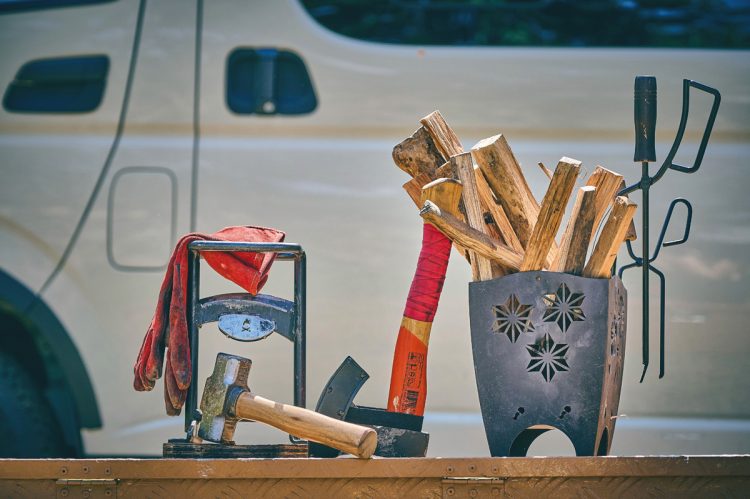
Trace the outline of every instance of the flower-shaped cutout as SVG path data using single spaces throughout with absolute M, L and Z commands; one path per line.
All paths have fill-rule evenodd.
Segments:
M 556 322 L 564 334 L 574 321 L 581 321 L 585 320 L 585 316 L 582 310 L 581 306 L 585 297 L 582 293 L 572 293 L 564 282 L 562 283 L 554 295 L 547 295 L 543 298 L 547 304 L 547 308 L 542 319 L 546 322 Z
M 527 367 L 527 372 L 540 372 L 546 381 L 550 382 L 557 372 L 566 371 L 570 370 L 567 362 L 568 344 L 555 343 L 547 332 L 540 342 L 526 346 L 527 350 L 531 357 Z
M 511 294 L 507 301 L 503 304 L 494 306 L 493 309 L 495 316 L 495 321 L 491 329 L 495 332 L 506 334 L 512 343 L 515 343 L 519 336 L 523 333 L 534 332 L 534 327 L 530 317 L 532 310 L 532 305 L 521 304 L 515 295 Z

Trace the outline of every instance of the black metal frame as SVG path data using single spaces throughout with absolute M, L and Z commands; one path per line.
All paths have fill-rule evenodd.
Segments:
M 292 260 L 294 264 L 294 325 L 293 329 L 294 357 L 294 406 L 306 407 L 306 255 L 300 244 L 290 243 L 235 242 L 213 241 L 195 241 L 189 244 L 188 265 L 188 274 L 187 319 L 189 330 L 189 340 L 191 352 L 192 375 L 185 406 L 185 432 L 189 431 L 192 423 L 197 417 L 197 389 L 200 318 L 202 306 L 200 298 L 200 252 L 210 251 L 275 253 L 278 260 Z M 254 299 L 248 294 L 247 300 Z
M 653 132 L 655 128 L 656 114 L 656 82 L 654 77 L 640 77 L 636 78 L 635 105 L 636 137 L 636 150 L 634 161 L 642 161 L 642 172 L 640 181 L 621 190 L 617 195 L 626 195 L 640 189 L 643 195 L 641 208 L 642 212 L 641 234 L 642 246 L 641 258 L 635 255 L 630 241 L 627 242 L 628 255 L 633 259 L 632 263 L 620 267 L 617 275 L 621 278 L 625 270 L 636 267 L 642 267 L 642 343 L 643 369 L 640 381 L 644 379 L 649 363 L 649 272 L 654 272 L 660 279 L 660 360 L 659 379 L 665 375 L 665 290 L 666 282 L 664 274 L 652 264 L 657 258 L 662 247 L 679 245 L 687 241 L 692 221 L 692 206 L 689 201 L 683 198 L 676 198 L 671 203 L 663 223 L 655 252 L 651 254 L 649 238 L 649 220 L 650 216 L 649 195 L 650 187 L 660 180 L 668 170 L 691 174 L 697 172 L 700 167 L 711 133 L 721 100 L 721 96 L 718 90 L 688 79 L 683 79 L 682 115 L 676 136 L 668 155 L 655 175 L 649 176 L 648 162 L 655 161 Z M 701 140 L 697 154 L 692 166 L 687 167 L 676 164 L 673 161 L 680 147 L 688 119 L 690 91 L 691 87 L 713 95 L 713 104 Z M 664 238 L 674 211 L 677 204 L 683 204 L 687 210 L 684 233 L 681 239 L 664 242 Z

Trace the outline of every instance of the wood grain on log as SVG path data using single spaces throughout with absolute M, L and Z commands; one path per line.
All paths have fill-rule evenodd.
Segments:
M 422 218 L 435 226 L 449 238 L 456 243 L 485 257 L 496 261 L 504 267 L 513 271 L 517 271 L 522 261 L 522 255 L 496 240 L 462 222 L 455 217 L 447 213 L 442 213 L 436 205 L 428 201 L 420 212 Z
M 439 111 L 436 110 L 420 120 L 423 126 L 429 133 L 435 145 L 442 155 L 445 160 L 457 154 L 464 152 L 464 150 L 460 140 L 442 116 Z
M 592 186 L 584 186 L 579 189 L 565 233 L 559 249 L 557 266 L 554 270 L 581 276 L 585 264 L 588 248 L 590 242 L 595 213 L 595 204 L 596 188 Z
M 465 152 L 451 157 L 450 161 L 463 187 L 462 197 L 465 210 L 466 218 L 468 225 L 473 228 L 486 235 L 488 232 L 485 226 L 484 217 L 477 188 L 477 183 L 471 153 Z M 482 281 L 492 279 L 493 275 L 490 260 L 482 256 L 478 255 L 471 259 L 473 279 Z
M 537 220 L 527 244 L 523 261 L 521 267 L 521 271 L 529 271 L 542 270 L 545 265 L 549 252 L 559 228 L 569 199 L 572 193 L 580 168 L 581 162 L 564 156 L 558 163 L 547 191 L 543 199 Z
M 502 135 L 497 135 L 478 142 L 472 149 L 472 154 L 484 175 L 496 198 L 504 210 L 522 246 L 526 249 L 539 213 L 539 206 L 532 193 L 521 170 L 520 166 Z
M 611 274 L 611 269 L 620 247 L 625 238 L 628 228 L 636 209 L 637 205 L 624 196 L 618 196 L 615 200 L 614 204 L 590 257 L 583 271 L 583 277 L 609 278 Z

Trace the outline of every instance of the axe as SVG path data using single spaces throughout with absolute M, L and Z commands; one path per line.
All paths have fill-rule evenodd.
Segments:
M 381 456 L 425 456 L 429 436 L 421 432 L 426 392 L 426 356 L 430 330 L 441 291 L 450 254 L 451 241 L 430 224 L 424 223 L 422 247 L 400 328 L 395 350 L 387 410 L 358 406 L 352 401 L 369 376 L 351 357 L 347 358 L 332 376 L 322 392 L 316 408 L 319 412 L 351 422 L 373 425 L 378 433 L 378 446 L 374 454 Z M 421 127 L 412 135 L 394 148 L 393 159 L 399 167 L 411 175 L 429 181 L 444 158 L 426 125 Z M 420 206 L 428 199 L 446 211 L 458 216 L 461 193 L 461 183 L 455 180 L 442 178 L 424 185 L 420 194 Z M 311 445 L 309 454 L 320 456 L 333 455 L 322 446 Z

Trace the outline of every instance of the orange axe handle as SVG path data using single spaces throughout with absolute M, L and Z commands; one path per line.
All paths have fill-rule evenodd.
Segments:
M 424 223 L 422 245 L 417 266 L 410 289 L 395 348 L 387 407 L 388 411 L 419 415 L 424 415 L 427 384 L 426 369 L 427 351 L 430 332 L 444 282 L 451 249 L 451 241 L 432 225 Z

